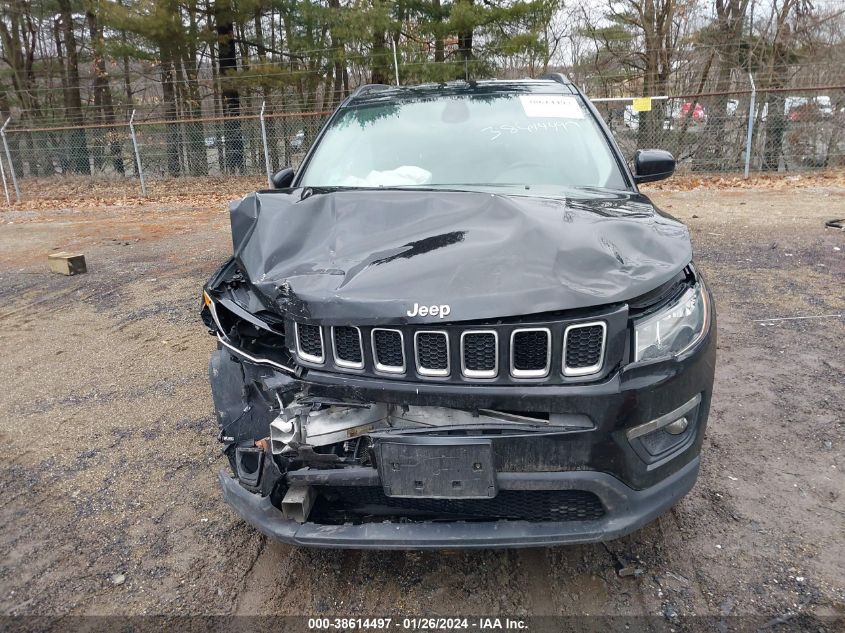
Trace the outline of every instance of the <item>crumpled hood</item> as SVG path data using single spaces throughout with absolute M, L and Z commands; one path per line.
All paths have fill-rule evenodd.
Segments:
M 407 316 L 417 306 L 449 306 L 447 321 L 477 320 L 582 308 L 630 300 L 665 283 L 692 260 L 688 229 L 676 220 L 656 212 L 647 198 L 638 194 L 575 191 L 564 199 L 471 192 L 388 190 L 353 190 L 317 193 L 301 200 L 301 189 L 288 192 L 257 192 L 232 205 L 231 213 L 234 254 L 255 289 L 281 311 L 298 318 L 332 324 L 350 323 L 363 325 L 410 322 L 439 322 L 441 316 Z

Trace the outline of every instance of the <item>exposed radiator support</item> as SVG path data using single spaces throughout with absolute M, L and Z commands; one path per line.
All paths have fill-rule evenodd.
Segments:
M 282 512 L 285 519 L 296 521 L 298 523 L 305 523 L 312 508 L 316 496 L 313 486 L 293 485 L 287 492 L 282 501 Z

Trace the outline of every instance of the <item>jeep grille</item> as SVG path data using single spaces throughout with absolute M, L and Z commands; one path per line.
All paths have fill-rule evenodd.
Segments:
M 478 326 L 467 326 L 447 323 L 434 329 L 423 325 L 401 325 L 393 327 L 354 326 L 350 325 L 322 327 L 300 323 L 291 328 L 296 334 L 295 352 L 302 364 L 406 379 L 414 377 L 433 380 L 495 382 L 550 382 L 559 384 L 576 380 L 597 379 L 622 360 L 622 342 L 619 335 L 608 359 L 609 323 L 615 323 L 613 331 L 619 334 L 625 326 L 624 312 L 619 317 L 607 311 L 602 318 L 589 321 L 546 321 L 532 324 L 516 323 L 500 323 Z M 325 353 L 327 343 L 332 349 Z

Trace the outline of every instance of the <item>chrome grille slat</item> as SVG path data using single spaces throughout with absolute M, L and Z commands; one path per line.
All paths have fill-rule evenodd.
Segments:
M 562 366 L 564 375 L 572 377 L 591 375 L 600 372 L 603 366 L 607 336 L 607 326 L 605 321 L 594 321 L 569 325 L 564 332 Z
M 295 323 L 295 333 L 297 354 L 302 361 L 317 364 L 323 364 L 325 361 L 325 349 L 322 328 L 316 325 Z
M 404 338 L 401 330 L 389 328 L 373 328 L 371 333 L 373 354 L 376 370 L 380 372 L 400 374 L 405 372 L 405 365 Z
M 461 333 L 461 369 L 464 377 L 485 379 L 494 378 L 498 375 L 498 333 L 494 330 L 467 330 Z
M 447 377 L 450 373 L 449 348 L 449 336 L 445 331 L 425 330 L 415 331 L 414 338 L 415 359 L 417 371 L 420 375 L 432 377 Z
M 547 328 L 519 328 L 512 331 L 510 342 L 510 371 L 512 376 L 518 378 L 543 378 L 549 374 L 551 366 L 551 331 Z
M 333 326 L 331 329 L 335 364 L 339 367 L 347 369 L 363 369 L 364 365 L 362 340 L 360 328 L 353 326 Z

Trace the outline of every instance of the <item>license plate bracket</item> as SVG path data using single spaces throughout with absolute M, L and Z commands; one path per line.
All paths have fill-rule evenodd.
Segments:
M 447 499 L 485 499 L 495 497 L 497 493 L 496 475 L 493 463 L 492 444 L 489 439 L 476 438 L 420 437 L 402 437 L 380 438 L 374 445 L 379 473 L 385 495 L 389 497 Z

